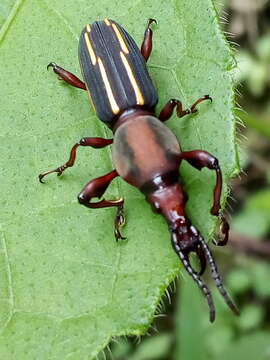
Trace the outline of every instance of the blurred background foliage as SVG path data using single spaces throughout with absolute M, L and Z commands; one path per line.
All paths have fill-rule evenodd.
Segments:
M 113 340 L 108 351 L 100 355 L 111 357 L 116 360 L 223 360 L 227 359 L 234 360 L 261 360 L 270 359 L 270 188 L 270 99 L 269 95 L 270 85 L 270 0 L 229 0 L 222 4 L 217 3 L 223 29 L 234 50 L 238 65 L 235 71 L 236 93 L 236 116 L 239 121 L 239 132 L 238 136 L 240 145 L 243 171 L 231 184 L 231 197 L 228 203 L 228 208 L 231 218 L 231 230 L 230 243 L 225 249 L 215 248 L 215 255 L 227 287 L 237 302 L 241 310 L 241 315 L 238 319 L 230 313 L 220 297 L 214 296 L 217 307 L 217 319 L 213 326 L 208 322 L 208 310 L 199 291 L 187 275 L 182 274 L 175 289 L 170 290 L 170 298 L 166 298 L 149 333 L 141 339 L 131 338 Z

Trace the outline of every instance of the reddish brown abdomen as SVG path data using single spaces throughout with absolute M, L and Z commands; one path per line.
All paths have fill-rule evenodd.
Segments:
M 179 157 L 180 151 L 180 147 L 175 136 L 161 121 L 154 117 L 150 116 L 138 116 L 122 124 L 115 132 L 113 147 L 113 161 L 118 174 L 125 180 L 132 185 L 140 188 L 141 186 L 159 176 L 173 171 L 177 171 L 180 163 Z

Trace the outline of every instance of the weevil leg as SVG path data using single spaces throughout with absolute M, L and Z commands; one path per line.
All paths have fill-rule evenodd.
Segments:
M 148 19 L 148 21 L 146 29 L 144 34 L 144 38 L 141 47 L 141 53 L 145 60 L 147 63 L 147 61 L 151 54 L 152 50 L 152 42 L 153 32 L 151 28 L 151 24 L 153 23 L 157 24 L 157 21 L 154 19 Z
M 63 80 L 67 83 L 77 88 L 79 88 L 85 90 L 86 90 L 86 86 L 84 82 L 82 81 L 76 76 L 70 72 L 57 65 L 56 63 L 52 62 L 51 62 L 47 65 L 47 69 L 48 71 L 49 67 L 52 67 L 54 72 Z
M 216 172 L 216 182 L 213 193 L 213 204 L 211 210 L 211 214 L 215 216 L 219 217 L 221 223 L 220 230 L 224 238 L 216 244 L 219 245 L 224 245 L 228 242 L 229 232 L 230 228 L 228 223 L 224 216 L 221 212 L 221 206 L 220 201 L 222 189 L 222 173 L 219 164 L 218 159 L 213 156 L 209 153 L 205 151 L 201 150 L 192 150 L 194 151 L 182 152 L 181 155 L 181 159 L 188 161 L 191 165 L 199 170 L 206 167 Z
M 48 175 L 55 172 L 59 176 L 68 168 L 73 166 L 75 162 L 76 158 L 76 156 L 77 148 L 81 146 L 87 146 L 95 148 L 102 148 L 107 146 L 113 143 L 113 139 L 107 139 L 96 137 L 86 137 L 84 138 L 83 138 L 77 143 L 73 146 L 70 152 L 70 156 L 67 162 L 53 170 L 49 171 L 39 174 L 39 180 L 42 184 L 43 182 L 43 178 Z
M 184 110 L 181 101 L 174 99 L 170 99 L 165 105 L 161 111 L 159 115 L 159 119 L 163 122 L 167 120 L 172 116 L 174 108 L 176 108 L 176 112 L 178 117 L 180 118 L 188 114 L 194 113 L 198 111 L 196 107 L 197 105 L 203 101 L 208 100 L 212 102 L 212 98 L 208 95 L 204 95 L 195 102 L 188 108 Z
M 125 239 L 120 232 L 120 228 L 125 222 L 124 212 L 123 207 L 124 203 L 124 199 L 122 198 L 115 200 L 107 200 L 103 199 L 97 202 L 91 202 L 92 198 L 96 197 L 99 198 L 104 194 L 111 182 L 115 177 L 119 176 L 116 170 L 113 171 L 103 176 L 94 179 L 87 183 L 83 189 L 78 196 L 79 203 L 89 208 L 117 207 L 117 211 L 116 215 L 115 222 L 114 234 L 117 242 L 120 239 Z

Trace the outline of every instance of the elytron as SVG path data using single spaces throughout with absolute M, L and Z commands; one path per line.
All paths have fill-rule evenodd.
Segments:
M 40 183 L 47 174 L 55 173 L 59 176 L 68 168 L 74 165 L 77 149 L 82 146 L 97 148 L 112 146 L 113 162 L 114 170 L 88 182 L 78 196 L 78 202 L 89 208 L 117 207 L 114 232 L 116 240 L 123 238 L 119 229 L 124 222 L 124 199 L 92 201 L 93 198 L 101 198 L 114 178 L 119 176 L 128 183 L 136 187 L 145 195 L 145 199 L 151 204 L 154 211 L 163 215 L 168 224 L 172 246 L 186 270 L 202 291 L 208 302 L 210 321 L 213 322 L 215 318 L 215 308 L 210 290 L 201 278 L 208 264 L 215 284 L 228 305 L 235 314 L 240 313 L 225 289 L 210 249 L 200 233 L 187 217 L 185 209 L 187 197 L 179 180 L 179 170 L 182 160 L 185 160 L 192 166 L 199 170 L 205 167 L 215 171 L 216 177 L 211 214 L 220 218 L 223 238 L 216 244 L 225 245 L 228 239 L 229 226 L 221 212 L 220 200 L 222 188 L 222 173 L 217 158 L 203 150 L 182 151 L 177 138 L 164 124 L 172 115 L 175 108 L 178 118 L 197 112 L 198 104 L 206 100 L 213 101 L 209 95 L 202 96 L 187 109 L 183 109 L 181 101 L 172 98 L 167 102 L 159 114 L 155 114 L 155 107 L 158 101 L 157 93 L 147 70 L 146 63 L 152 51 L 152 24 L 157 21 L 149 18 L 140 50 L 131 36 L 118 24 L 114 20 L 107 19 L 84 26 L 79 41 L 79 58 L 83 81 L 68 71 L 52 62 L 48 66 L 63 80 L 73 86 L 87 91 L 91 102 L 97 115 L 112 131 L 114 138 L 84 137 L 72 147 L 68 161 L 63 165 L 39 175 Z M 200 264 L 200 270 L 196 271 L 190 262 L 190 253 L 196 254 Z

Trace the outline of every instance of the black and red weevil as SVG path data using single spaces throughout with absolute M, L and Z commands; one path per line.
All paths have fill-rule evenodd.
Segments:
M 215 308 L 210 290 L 201 278 L 208 264 L 215 284 L 228 305 L 235 314 L 240 313 L 224 288 L 221 278 L 210 250 L 199 231 L 192 225 L 185 212 L 187 197 L 179 181 L 179 168 L 182 160 L 186 160 L 194 167 L 199 170 L 206 167 L 216 172 L 216 183 L 213 195 L 214 199 L 211 214 L 220 218 L 223 237 L 217 245 L 225 245 L 228 239 L 229 226 L 221 212 L 220 200 L 222 188 L 222 174 L 217 158 L 204 150 L 182 151 L 177 138 L 163 123 L 170 118 L 175 108 L 178 118 L 197 112 L 197 105 L 204 100 L 212 100 L 209 95 L 204 95 L 188 108 L 183 110 L 181 101 L 174 99 L 169 100 L 156 118 L 155 111 L 158 98 L 147 69 L 146 64 L 152 50 L 152 24 L 157 21 L 149 18 L 140 50 L 131 36 L 118 24 L 114 20 L 106 19 L 86 25 L 82 31 L 79 42 L 79 58 L 84 81 L 51 61 L 48 66 L 63 80 L 73 86 L 87 91 L 92 104 L 98 116 L 112 131 L 114 135 L 113 139 L 90 137 L 83 138 L 72 147 L 69 159 L 64 165 L 39 175 L 40 183 L 46 175 L 56 172 L 59 177 L 68 167 L 74 166 L 77 148 L 81 146 L 100 148 L 112 145 L 114 170 L 87 183 L 78 196 L 78 202 L 89 208 L 117 207 L 114 232 L 116 240 L 123 239 L 119 229 L 124 222 L 124 199 L 92 201 L 94 197 L 101 198 L 113 179 L 118 176 L 141 191 L 154 210 L 164 216 L 168 224 L 172 245 L 187 271 L 200 288 L 208 302 L 211 323 L 215 318 Z M 195 270 L 189 260 L 190 253 L 196 253 L 200 263 L 200 271 Z

